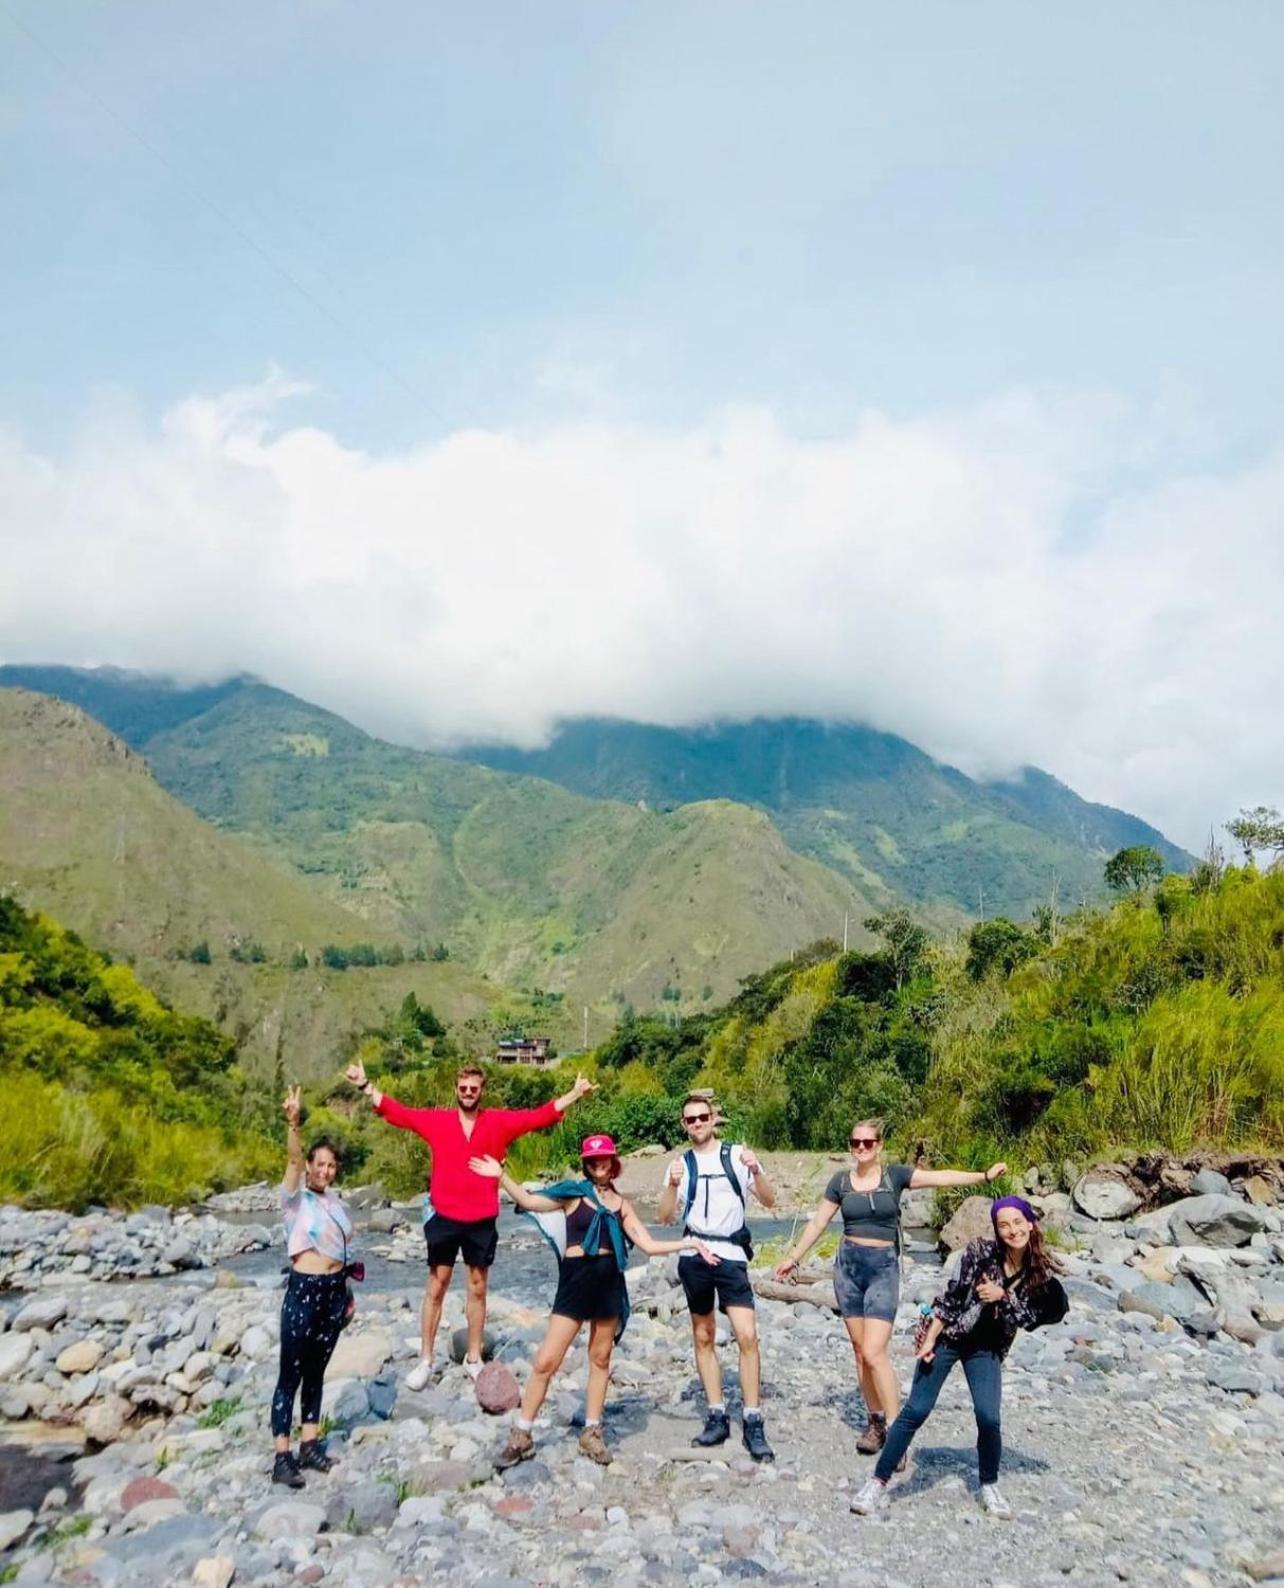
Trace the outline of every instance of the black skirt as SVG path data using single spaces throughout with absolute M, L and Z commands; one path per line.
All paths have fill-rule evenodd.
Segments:
M 625 1281 L 613 1253 L 596 1256 L 563 1259 L 560 1264 L 558 1286 L 552 1309 L 552 1313 L 581 1322 L 619 1318 L 624 1315 Z

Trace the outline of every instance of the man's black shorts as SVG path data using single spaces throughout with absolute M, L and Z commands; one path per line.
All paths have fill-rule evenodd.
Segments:
M 429 1266 L 454 1266 L 461 1253 L 467 1267 L 488 1268 L 494 1263 L 497 1247 L 497 1218 L 491 1218 L 475 1221 L 459 1221 L 435 1211 L 424 1227 Z
M 691 1314 L 706 1315 L 713 1312 L 716 1304 L 724 1312 L 730 1307 L 755 1308 L 755 1299 L 748 1273 L 748 1263 L 723 1260 L 714 1268 L 697 1255 L 685 1254 L 679 1259 L 678 1274 Z

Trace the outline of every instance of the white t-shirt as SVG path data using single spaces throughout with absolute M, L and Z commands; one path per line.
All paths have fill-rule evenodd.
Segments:
M 751 1176 L 743 1160 L 743 1148 L 738 1144 L 730 1146 L 731 1165 L 743 1193 L 744 1201 L 738 1196 L 722 1169 L 721 1143 L 715 1142 L 703 1151 L 695 1151 L 697 1170 L 696 1194 L 686 1221 L 693 1230 L 713 1235 L 734 1233 L 744 1225 Z M 732 1242 L 712 1239 L 706 1242 L 711 1252 L 724 1262 L 747 1263 L 748 1259 L 742 1247 Z M 687 1204 L 688 1178 L 684 1154 L 683 1171 L 677 1187 L 677 1206 L 679 1218 Z

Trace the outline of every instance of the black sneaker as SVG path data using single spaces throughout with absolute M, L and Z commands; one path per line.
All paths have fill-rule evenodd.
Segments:
M 278 1483 L 293 1489 L 305 1488 L 305 1481 L 296 1458 L 291 1452 L 287 1451 L 276 1454 L 271 1479 L 272 1483 Z
M 730 1434 L 730 1419 L 725 1411 L 721 1412 L 709 1411 L 704 1426 L 700 1433 L 691 1440 L 692 1445 L 698 1447 L 714 1447 L 726 1442 Z
M 743 1422 L 742 1435 L 744 1446 L 754 1461 L 774 1462 L 774 1452 L 767 1441 L 763 1418 L 759 1417 L 746 1417 Z
M 330 1472 L 337 1464 L 329 1457 L 320 1439 L 300 1442 L 297 1466 L 301 1469 L 312 1470 L 322 1473 Z

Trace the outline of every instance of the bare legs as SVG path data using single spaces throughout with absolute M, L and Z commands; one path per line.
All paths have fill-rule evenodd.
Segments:
M 738 1346 L 740 1386 L 744 1405 L 751 1409 L 759 1408 L 760 1401 L 761 1363 L 755 1312 L 750 1307 L 729 1306 L 725 1312 Z M 722 1374 L 716 1350 L 716 1316 L 712 1311 L 707 1314 L 692 1314 L 691 1319 L 696 1366 L 709 1406 L 723 1405 Z
M 436 1338 L 446 1295 L 453 1275 L 453 1266 L 440 1264 L 430 1266 L 421 1309 L 421 1356 L 426 1362 L 433 1359 Z M 487 1307 L 488 1269 L 467 1266 L 466 1318 L 468 1334 L 467 1357 L 475 1361 L 481 1360 Z
M 582 1326 L 579 1321 L 555 1314 L 550 1317 L 545 1337 L 536 1354 L 523 1396 L 520 1414 L 524 1424 L 533 1423 L 546 1399 L 552 1378 L 556 1374 Z M 591 1320 L 588 1345 L 589 1368 L 586 1398 L 586 1417 L 589 1422 L 600 1421 L 606 1399 L 617 1319 Z
M 488 1269 L 468 1266 L 466 1271 L 467 1275 L 466 1317 L 468 1339 L 466 1357 L 476 1363 L 482 1359 L 484 1326 L 486 1321 L 487 1301 Z
M 889 1346 L 893 1326 L 891 1322 L 874 1318 L 844 1318 L 853 1348 L 860 1387 L 870 1414 L 885 1416 L 889 1424 L 895 1419 L 900 1407 L 899 1383 L 889 1357 Z

